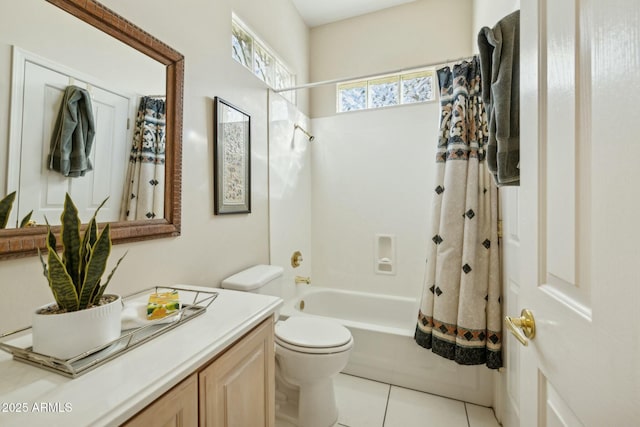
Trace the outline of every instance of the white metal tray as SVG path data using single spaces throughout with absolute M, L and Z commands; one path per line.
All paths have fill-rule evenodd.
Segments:
M 180 292 L 181 309 L 165 317 L 136 328 L 123 330 L 120 337 L 106 344 L 65 360 L 33 352 L 31 342 L 31 326 L 13 332 L 0 335 L 0 349 L 12 354 L 15 360 L 55 372 L 68 377 L 75 378 L 98 367 L 140 345 L 179 326 L 204 313 L 211 304 L 218 296 L 218 292 L 197 290 L 177 287 L 152 287 L 122 298 L 123 306 L 128 301 L 135 299 L 154 292 L 166 292 L 176 290 Z M 193 296 L 188 303 L 183 297 L 187 295 Z

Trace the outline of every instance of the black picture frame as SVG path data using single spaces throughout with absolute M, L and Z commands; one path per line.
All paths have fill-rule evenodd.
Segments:
M 251 119 L 248 113 L 219 97 L 214 97 L 214 213 L 218 215 L 227 214 L 251 213 Z

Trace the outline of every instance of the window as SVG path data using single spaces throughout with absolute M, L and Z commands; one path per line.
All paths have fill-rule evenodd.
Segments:
M 376 108 L 400 104 L 399 103 L 399 93 L 398 76 L 392 76 L 368 81 L 368 102 L 369 108 Z
M 434 99 L 433 90 L 433 72 L 429 71 L 423 71 L 401 75 L 402 103 L 405 104 L 428 101 Z
M 370 79 L 343 83 L 337 85 L 337 112 L 344 112 L 423 102 L 434 100 L 433 84 L 434 74 L 433 70 L 429 69 L 402 74 L 398 74 L 376 77 Z
M 251 67 L 252 59 L 253 39 L 238 25 L 232 21 L 232 55 L 234 59 L 242 64 L 246 67 Z
M 231 39 L 232 51 L 232 58 L 241 64 L 269 86 L 274 89 L 280 89 L 295 86 L 295 75 L 289 69 L 267 45 L 263 42 L 245 25 L 234 15 L 232 17 L 232 35 Z M 295 104 L 295 91 L 282 92 L 283 96 L 291 102 Z
M 367 99 L 366 95 L 367 91 L 367 86 L 366 82 L 355 82 L 357 83 L 340 84 L 338 88 L 339 111 L 350 111 L 364 109 L 367 107 Z
M 254 74 L 270 86 L 273 87 L 274 73 L 274 59 L 261 45 L 256 43 L 254 50 Z

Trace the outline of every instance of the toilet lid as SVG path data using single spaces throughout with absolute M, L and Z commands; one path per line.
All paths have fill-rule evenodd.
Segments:
M 338 347 L 348 343 L 352 338 L 350 331 L 342 325 L 336 322 L 326 319 L 322 319 L 298 316 L 292 316 L 286 320 L 277 322 L 275 326 L 275 335 L 280 340 L 298 347 L 325 348 Z

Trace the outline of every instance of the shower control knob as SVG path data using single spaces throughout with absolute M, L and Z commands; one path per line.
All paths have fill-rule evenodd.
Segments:
M 291 266 L 294 268 L 296 268 L 300 266 L 303 260 L 303 259 L 302 255 L 300 251 L 296 251 L 292 254 L 291 259 Z

